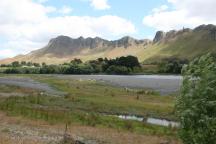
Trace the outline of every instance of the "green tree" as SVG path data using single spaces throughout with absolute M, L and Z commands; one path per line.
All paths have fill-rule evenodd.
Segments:
M 40 69 L 40 73 L 43 74 L 59 74 L 60 73 L 59 66 L 57 65 L 44 65 L 46 66 L 42 66 Z
M 198 59 L 196 59 L 188 65 L 184 67 L 182 72 L 183 74 L 183 85 L 181 91 L 181 95 L 182 96 L 178 97 L 176 108 L 177 108 L 177 113 L 180 123 L 180 127 L 179 134 L 184 144 L 216 144 L 216 59 L 212 55 L 208 54 Z
M 7 74 L 17 74 L 22 73 L 16 68 L 9 68 L 5 70 L 4 73 Z
M 43 61 L 42 66 L 46 66 L 46 63 L 44 62 Z
M 12 67 L 19 67 L 20 65 L 18 61 L 14 61 L 13 63 L 12 61 Z
M 169 73 L 180 74 L 183 66 L 186 64 L 188 64 L 188 60 L 184 60 L 183 58 L 183 60 L 175 58 L 171 58 L 163 60 L 160 64 L 159 62 L 159 72 L 162 73 Z
M 27 62 L 27 66 L 32 66 L 33 65 L 32 62 Z
M 129 56 L 131 55 L 125 57 L 123 56 L 119 58 L 116 58 L 116 65 L 124 66 L 127 67 L 132 68 L 136 67 L 140 67 L 140 65 L 137 57 L 133 56 Z
M 33 63 L 33 66 L 38 67 L 40 67 L 40 64 L 38 63 Z
M 72 60 L 71 63 L 72 64 L 81 64 L 84 63 L 80 60 L 82 59 L 78 59 L 76 58 Z
M 113 65 L 109 67 L 106 71 L 106 73 L 111 74 L 123 74 L 121 75 L 129 74 L 131 71 L 131 69 L 124 66 L 117 66 Z
M 21 63 L 22 66 L 25 66 L 27 64 L 25 63 L 27 62 L 23 61 Z

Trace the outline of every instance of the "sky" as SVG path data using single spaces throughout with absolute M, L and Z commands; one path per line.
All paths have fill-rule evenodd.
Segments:
M 21 54 L 25 54 L 29 52 L 43 47 L 48 43 L 50 39 L 62 35 L 69 36 L 73 38 L 76 38 L 80 36 L 87 37 L 94 37 L 98 36 L 110 40 L 118 39 L 124 36 L 131 36 L 138 39 L 153 39 L 156 31 L 161 30 L 165 31 L 182 29 L 184 27 L 193 28 L 202 24 L 216 24 L 216 0 L 138 0 L 0 0 L 0 59 L 11 57 Z

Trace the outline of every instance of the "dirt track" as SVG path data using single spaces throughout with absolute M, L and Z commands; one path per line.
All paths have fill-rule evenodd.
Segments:
M 39 82 L 36 81 L 29 78 L 19 77 L 0 77 L 0 84 L 5 85 L 9 85 L 22 87 L 27 88 L 35 89 L 46 93 L 52 95 L 61 96 L 65 94 L 66 93 L 57 90 L 51 87 L 47 84 Z

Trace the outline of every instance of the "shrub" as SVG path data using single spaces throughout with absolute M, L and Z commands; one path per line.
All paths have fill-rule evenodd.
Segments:
M 17 74 L 22 73 L 16 68 L 9 68 L 5 70 L 4 73 L 9 74 Z
M 164 61 L 160 63 L 159 66 L 159 72 L 164 73 L 169 73 L 180 74 L 183 66 L 185 66 L 183 65 L 188 63 L 188 61 L 186 60 L 182 60 L 174 58 L 172 58 L 168 59 L 162 60 Z
M 117 66 L 113 65 L 109 67 L 106 71 L 106 73 L 111 74 L 128 74 L 132 71 L 130 69 L 124 66 Z
M 183 85 L 181 91 L 181 96 L 178 98 L 176 107 L 177 109 L 177 113 L 180 123 L 180 129 L 179 134 L 184 144 L 215 144 L 216 140 L 216 59 L 209 54 L 196 59 L 187 66 L 183 67 Z

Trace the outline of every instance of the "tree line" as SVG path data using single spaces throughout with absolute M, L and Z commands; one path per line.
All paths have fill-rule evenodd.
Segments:
M 57 65 L 53 64 L 49 65 L 45 63 L 40 64 L 38 63 L 26 62 L 24 61 L 20 62 L 16 61 L 11 63 L 11 64 L 6 65 L 4 64 L 0 66 L 2 67 L 6 67 L 6 68 L 3 72 L 3 73 L 10 74 L 96 74 L 100 73 L 113 74 L 130 74 L 132 73 L 141 71 L 141 67 L 137 57 L 133 56 L 124 56 L 113 59 L 101 58 L 94 60 L 83 62 L 79 59 L 75 59 L 67 63 Z

